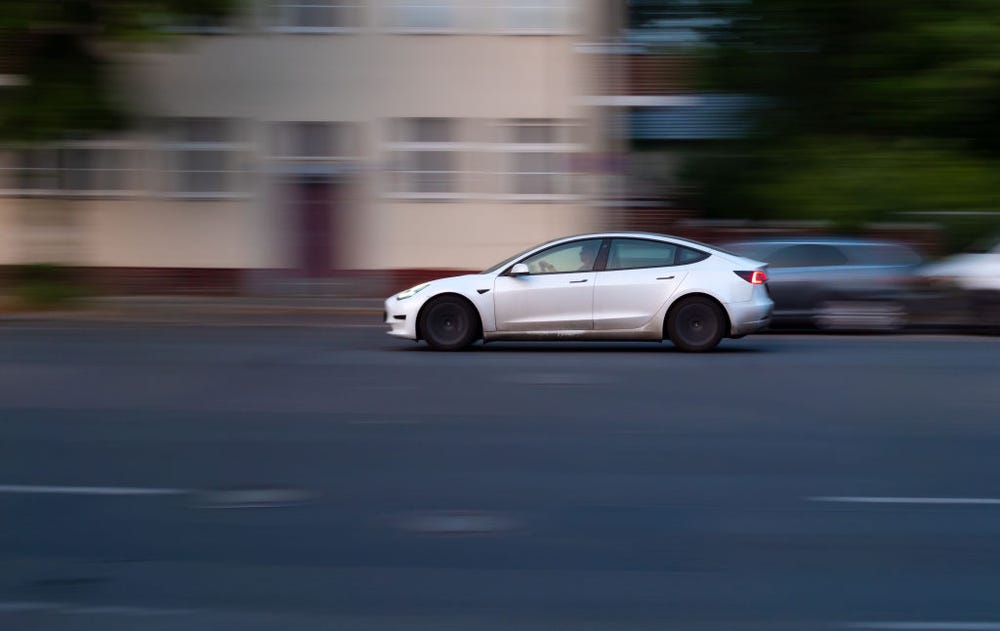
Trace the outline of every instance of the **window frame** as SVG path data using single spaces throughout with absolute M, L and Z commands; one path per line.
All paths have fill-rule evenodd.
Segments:
M 602 271 L 606 260 L 611 238 L 590 236 L 566 241 L 551 245 L 540 250 L 534 250 L 517 257 L 513 262 L 509 263 L 506 267 L 498 276 L 511 276 L 511 270 L 515 265 L 520 264 L 533 257 L 542 255 L 554 249 L 592 241 L 600 243 L 595 261 L 590 270 L 583 270 L 529 273 L 528 276 L 550 276 L 562 274 L 584 274 Z
M 250 163 L 254 144 L 248 139 L 240 139 L 239 131 L 244 123 L 244 119 L 224 117 L 179 117 L 162 119 L 167 125 L 165 136 L 156 146 L 161 171 L 157 189 L 157 196 L 165 199 L 188 200 L 238 200 L 252 197 L 250 176 L 256 171 Z M 206 120 L 219 121 L 228 127 L 229 137 L 224 140 L 182 140 L 175 136 L 176 131 L 172 126 L 184 121 L 202 121 Z M 196 151 L 221 152 L 226 156 L 226 170 L 197 170 L 179 168 L 182 161 L 179 157 L 183 153 Z M 198 191 L 186 190 L 181 184 L 183 174 L 201 172 L 224 174 L 226 190 Z M 246 168 L 238 168 L 244 159 L 247 163 Z
M 498 122 L 497 126 L 502 134 L 510 134 L 494 144 L 493 150 L 499 158 L 500 193 L 492 196 L 499 201 L 553 203 L 578 200 L 582 197 L 576 190 L 575 173 L 571 165 L 573 156 L 586 152 L 586 145 L 578 142 L 567 142 L 566 135 L 582 126 L 576 119 L 509 119 Z M 568 167 L 562 170 L 537 172 L 517 170 L 516 165 L 519 154 L 542 154 L 559 156 L 566 161 Z M 541 175 L 550 177 L 555 192 L 547 193 L 525 193 L 517 192 L 516 185 L 520 176 Z M 539 127 L 555 130 L 555 142 L 518 142 L 511 136 L 518 127 Z
M 438 34 L 458 34 L 469 31 L 463 30 L 460 18 L 463 3 L 455 0 L 425 0 L 419 3 L 409 4 L 404 0 L 382 0 L 382 16 L 381 23 L 383 32 L 395 34 L 433 35 Z M 403 13 L 406 9 L 419 8 L 425 9 L 439 7 L 448 9 L 449 15 L 449 26 L 406 26 L 402 17 Z
M 668 267 L 678 267 L 695 264 L 703 261 L 712 256 L 711 254 L 702 250 L 688 246 L 688 245 L 672 241 L 646 238 L 640 237 L 619 237 L 610 237 L 610 243 L 608 247 L 607 258 L 610 259 L 610 249 L 614 246 L 614 241 L 637 241 L 660 244 L 671 245 L 674 247 L 673 262 L 667 265 L 629 267 L 610 269 L 605 266 L 600 271 L 615 272 L 648 269 L 656 269 Z M 678 253 L 685 249 L 694 252 L 700 253 L 702 257 L 696 260 L 682 263 L 677 262 Z
M 546 4 L 544 0 L 533 0 L 533 4 L 529 4 L 514 6 L 510 4 L 497 3 L 492 6 L 493 20 L 493 27 L 490 31 L 498 35 L 515 35 L 534 36 L 557 35 L 572 35 L 578 32 L 573 23 L 576 16 L 577 6 L 574 0 L 554 0 Z M 558 18 L 556 25 L 549 27 L 518 27 L 511 24 L 513 16 L 517 11 L 545 9 Z
M 263 32 L 305 35 L 321 35 L 358 33 L 366 30 L 366 4 L 360 0 L 354 0 L 342 3 L 335 0 L 324 2 L 317 0 L 290 0 L 286 2 L 281 0 L 265 0 L 262 10 Z M 292 7 L 298 8 L 307 7 L 328 7 L 352 10 L 356 18 L 355 23 L 347 26 L 318 26 L 290 25 L 286 24 L 285 11 Z
M 148 147 L 143 143 L 133 139 L 121 140 L 102 140 L 68 141 L 38 145 L 15 145 L 2 148 L 9 154 L 9 166 L 0 166 L 4 181 L 0 183 L 0 197 L 57 197 L 83 199 L 111 199 L 140 197 L 146 194 L 146 182 Z M 91 188 L 76 188 L 64 187 L 66 175 L 72 172 L 88 172 L 97 184 L 106 184 L 100 180 L 103 174 L 114 172 L 121 174 L 123 185 L 119 188 L 105 188 L 98 186 Z M 54 186 L 24 188 L 17 182 L 20 173 L 35 170 L 51 172 L 55 178 Z M 63 164 L 62 153 L 76 150 L 92 151 L 97 163 L 84 168 L 72 168 Z M 24 167 L 21 161 L 21 151 L 50 152 L 55 161 L 50 168 Z M 134 168 L 110 168 L 106 167 L 108 154 L 113 151 L 132 152 L 136 157 Z
M 407 201 L 452 201 L 466 199 L 473 196 L 466 188 L 469 171 L 463 168 L 465 160 L 482 145 L 475 143 L 463 142 L 454 138 L 461 138 L 463 125 L 467 119 L 446 117 L 404 117 L 390 120 L 390 125 L 398 124 L 402 120 L 407 125 L 423 118 L 442 119 L 449 122 L 449 131 L 453 140 L 441 141 L 394 140 L 384 143 L 384 151 L 388 155 L 390 167 L 387 174 L 390 179 L 383 193 L 383 197 L 390 200 Z M 438 152 L 448 154 L 452 157 L 452 169 L 445 171 L 433 171 L 413 169 L 396 168 L 395 160 L 399 154 L 429 153 Z M 401 186 L 394 180 L 402 175 L 409 176 L 422 173 L 447 173 L 453 177 L 452 190 L 445 192 L 432 192 L 400 189 L 413 189 L 413 186 Z M 416 137 L 417 134 L 406 133 L 408 137 Z

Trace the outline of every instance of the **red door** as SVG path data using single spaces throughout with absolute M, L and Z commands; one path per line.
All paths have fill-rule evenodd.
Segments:
M 308 278 L 321 278 L 329 275 L 334 268 L 332 243 L 333 235 L 334 191 L 335 185 L 328 180 L 317 178 L 309 178 L 295 182 L 292 186 L 299 219 L 300 232 L 299 241 L 299 257 L 301 273 Z

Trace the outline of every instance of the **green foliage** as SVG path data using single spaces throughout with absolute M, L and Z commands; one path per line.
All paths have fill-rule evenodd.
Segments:
M 171 26 L 195 24 L 220 18 L 235 9 L 240 0 L 135 0 L 110 2 L 102 0 L 3 0 L 0 4 L 0 73 L 18 77 L 17 84 L 0 87 L 0 140 L 31 141 L 55 140 L 69 136 L 80 136 L 121 128 L 128 119 L 112 75 L 112 64 L 107 52 L 110 48 L 171 37 Z
M 718 215 L 733 211 L 721 206 L 740 198 L 751 213 L 833 220 L 844 226 L 892 218 L 900 211 L 996 210 L 1000 187 L 1000 125 L 1000 3 L 989 0 L 757 0 L 751 1 L 705 0 L 702 8 L 717 19 L 706 32 L 712 44 L 702 49 L 705 82 L 714 90 L 757 94 L 770 105 L 754 112 L 756 132 L 749 142 L 726 148 L 692 166 L 687 175 L 703 191 L 702 202 Z
M 901 212 L 977 211 L 994 207 L 999 193 L 994 172 L 986 162 L 961 152 L 951 151 L 915 142 L 875 142 L 867 139 L 820 137 L 799 138 L 794 146 L 784 147 L 769 161 L 775 168 L 770 179 L 758 182 L 751 190 L 753 195 L 763 200 L 782 217 L 826 217 L 845 227 L 859 226 L 865 222 L 891 220 Z
M 87 294 L 85 287 L 75 278 L 71 270 L 57 264 L 37 263 L 16 266 L 13 270 L 13 292 L 19 307 L 31 309 L 43 309 L 64 308 L 72 306 Z

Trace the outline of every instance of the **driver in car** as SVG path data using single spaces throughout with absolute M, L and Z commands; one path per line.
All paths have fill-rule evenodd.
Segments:
M 581 247 L 579 257 L 581 262 L 580 266 L 573 270 L 559 270 L 553 265 L 545 260 L 539 261 L 539 267 L 541 272 L 546 273 L 554 273 L 560 271 L 571 271 L 576 272 L 587 271 L 591 271 L 596 260 L 599 249 L 599 245 L 589 243 Z
M 599 246 L 592 244 L 588 244 L 581 248 L 580 254 L 581 266 L 576 271 L 588 271 L 592 270 L 598 254 Z

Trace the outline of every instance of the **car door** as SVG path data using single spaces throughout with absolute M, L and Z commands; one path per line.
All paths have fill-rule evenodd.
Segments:
M 687 273 L 687 269 L 676 265 L 677 257 L 680 253 L 683 262 L 695 262 L 702 253 L 672 243 L 647 239 L 615 238 L 611 242 L 605 270 L 597 272 L 594 299 L 594 330 L 616 330 L 637 329 L 647 324 L 676 290 Z
M 503 272 L 494 282 L 494 307 L 498 331 L 526 331 L 589 330 L 593 329 L 593 299 L 595 279 L 594 264 L 603 243 L 603 239 L 586 239 L 557 245 L 517 262 L 528 266 L 530 273 L 514 276 Z

